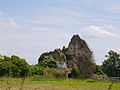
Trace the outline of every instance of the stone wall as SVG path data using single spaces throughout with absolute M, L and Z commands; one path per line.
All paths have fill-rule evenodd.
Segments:
M 84 40 L 79 37 L 79 35 L 73 35 L 73 36 L 68 46 L 68 51 L 65 52 L 65 54 L 67 58 L 67 64 L 69 68 L 78 68 L 80 70 L 81 76 L 87 78 L 85 77 L 89 77 L 94 73 L 95 69 L 95 65 L 93 61 L 93 58 L 92 53 L 87 44 Z
M 42 60 L 42 57 L 51 55 L 56 61 L 57 65 L 60 67 L 67 68 L 75 68 L 79 69 L 80 72 L 82 77 L 84 78 L 88 78 L 89 77 L 94 73 L 96 65 L 95 67 L 95 64 L 93 60 L 93 56 L 92 53 L 87 44 L 85 41 L 85 40 L 82 39 L 78 36 L 80 35 L 73 35 L 73 36 L 68 46 L 68 48 L 65 48 L 64 46 L 63 50 L 59 49 L 55 49 L 55 50 L 48 53 L 46 53 L 42 54 L 40 58 L 39 57 L 39 61 Z M 66 66 L 64 67 L 62 66 Z

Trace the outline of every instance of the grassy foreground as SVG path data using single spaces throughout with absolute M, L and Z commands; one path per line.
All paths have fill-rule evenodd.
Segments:
M 106 81 L 97 81 L 88 79 L 84 79 L 80 80 L 76 79 L 72 80 L 74 79 L 65 79 L 61 80 L 55 79 L 48 79 L 42 78 L 37 81 L 37 80 L 29 78 L 27 78 L 24 80 L 25 79 L 15 78 L 0 78 L 0 90 L 108 90 L 108 88 L 111 83 L 112 82 Z M 120 90 L 120 83 L 118 82 L 117 82 L 112 85 L 112 89 L 109 90 Z

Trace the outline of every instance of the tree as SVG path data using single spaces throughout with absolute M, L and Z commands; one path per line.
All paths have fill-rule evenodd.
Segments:
M 31 69 L 31 74 L 34 75 L 43 75 L 44 73 L 44 68 L 40 66 L 36 65 L 32 66 L 31 65 L 30 71 Z
M 14 67 L 13 65 L 12 71 L 13 69 L 13 74 L 17 73 L 15 74 L 19 76 L 22 77 L 27 76 L 29 74 L 30 70 L 30 66 L 26 61 L 25 59 L 22 59 L 17 56 L 13 55 L 12 57 L 11 55 L 11 60 L 12 64 L 16 65 Z M 16 66 L 17 70 L 15 72 L 15 68 Z M 18 74 L 19 72 L 19 75 Z
M 44 56 L 42 61 L 41 59 L 39 63 L 39 64 L 44 67 L 54 68 L 58 67 L 57 66 L 55 59 L 50 55 L 51 56 Z
M 101 67 L 102 66 L 96 65 L 96 69 L 95 74 L 100 75 L 104 75 L 104 74 Z
M 109 54 L 105 56 L 108 58 L 106 60 L 102 62 L 102 68 L 103 72 L 109 76 L 110 77 L 120 77 L 120 54 L 118 54 L 118 53 L 111 50 L 107 53 Z
M 43 52 L 45 53 L 42 53 L 38 60 L 38 63 L 42 63 L 41 62 L 45 56 L 49 56 L 49 53 L 47 52 Z
M 6 76 L 19 77 L 23 77 L 28 75 L 30 71 L 30 66 L 26 61 L 25 59 L 22 59 L 17 56 L 14 55 L 10 57 L 0 55 L 0 76 Z
M 20 75 L 20 71 L 19 66 L 18 68 L 15 64 L 11 64 L 11 76 L 14 77 L 19 77 Z
M 2 62 L 0 62 L 0 74 L 1 78 L 3 76 L 9 76 L 11 71 L 10 67 L 11 69 L 11 63 L 4 61 Z
M 70 77 L 75 78 L 81 78 L 80 72 L 79 69 L 75 68 L 72 68 L 71 74 L 72 76 Z

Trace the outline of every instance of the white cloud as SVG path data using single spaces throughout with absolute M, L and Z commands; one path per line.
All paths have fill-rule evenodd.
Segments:
M 120 53 L 120 48 L 108 48 L 107 47 L 106 52 L 109 52 L 111 50 L 116 51 L 114 52 Z
M 109 49 L 114 51 L 116 51 L 114 52 L 120 53 L 120 48 L 115 48 L 113 49 Z
M 1 36 L 0 35 L 0 40 L 6 40 L 8 38 Z
M 67 2 L 72 1 L 74 0 L 54 0 L 57 1 L 61 1 L 59 2 L 63 1 L 61 2 Z
M 6 29 L 10 29 L 8 30 L 15 29 L 20 29 L 21 27 L 13 18 L 5 16 L 6 15 L 2 12 L 0 12 L 0 16 L 3 16 L 1 17 L 0 18 L 0 29 L 3 29 L 1 30 Z
M 0 55 L 3 54 L 7 53 L 6 52 L 2 50 L 0 50 Z
M 88 2 L 92 2 L 97 0 L 83 0 L 81 1 Z
M 39 8 L 40 12 L 41 10 L 45 12 L 41 14 L 40 15 L 35 17 L 36 19 L 37 20 L 32 20 L 27 23 L 34 24 L 38 24 L 53 25 L 76 25 L 83 24 L 82 20 L 81 22 L 80 19 L 80 18 L 88 16 L 88 15 L 77 10 L 75 10 L 64 8 L 50 7 L 45 8 L 47 7 L 43 8 Z
M 69 0 L 62 0 L 66 2 L 67 1 Z
M 58 7 L 60 8 L 54 7 L 48 7 L 47 9 L 53 10 L 52 11 L 56 14 L 65 16 L 69 16 L 80 17 L 89 16 L 87 14 L 83 13 L 79 12 L 81 11 L 75 10 L 64 8 L 62 8 Z
M 109 25 L 104 25 L 103 27 L 107 30 L 115 30 L 116 28 L 111 24 Z
M 103 26 L 96 26 L 93 25 L 89 26 L 83 31 L 86 32 L 87 35 L 91 35 L 97 37 L 111 37 L 115 38 L 119 36 L 115 33 L 110 32 L 107 30 L 113 29 L 113 26 L 109 25 L 111 26 L 107 25 Z
M 30 27 L 32 28 L 29 27 L 30 30 L 43 31 L 50 31 L 51 29 L 52 28 L 43 27 Z M 53 30 L 54 29 L 52 29 L 52 30 Z
M 115 0 L 111 1 L 113 0 L 109 1 L 105 4 L 105 10 L 107 10 L 107 11 L 115 13 L 120 14 L 120 1 L 118 0 L 119 1 Z
M 20 27 L 20 25 L 16 23 L 14 19 L 12 18 L 7 17 L 4 17 L 0 18 L 0 29 L 19 29 Z
M 4 16 L 4 14 L 1 10 L 0 12 L 0 16 Z
M 45 16 L 39 16 L 42 18 L 40 20 L 32 21 L 30 21 L 30 23 L 35 24 L 39 24 L 52 25 L 77 25 L 81 23 L 78 19 L 76 19 L 69 17 L 60 16 L 46 15 L 47 16 L 43 15 Z
M 80 1 L 84 2 L 82 1 L 87 2 L 97 1 L 95 0 L 77 0 L 77 2 Z M 76 2 L 73 0 L 57 0 L 59 1 L 68 2 L 73 1 L 71 2 Z

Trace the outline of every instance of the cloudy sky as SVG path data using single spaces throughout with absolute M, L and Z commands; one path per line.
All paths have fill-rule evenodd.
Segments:
M 54 49 L 55 48 L 61 48 L 64 46 L 68 46 L 68 44 L 73 34 L 79 34 L 82 38 L 86 40 L 87 43 L 91 49 L 94 53 L 94 57 L 96 61 L 97 64 L 101 64 L 102 62 L 105 58 L 104 57 L 110 49 L 120 52 L 120 0 L 0 0 L 0 54 L 9 56 L 12 55 L 17 55 L 21 57 L 26 59 L 29 63 L 30 64 L 36 64 L 39 57 L 42 52 L 50 51 Z

